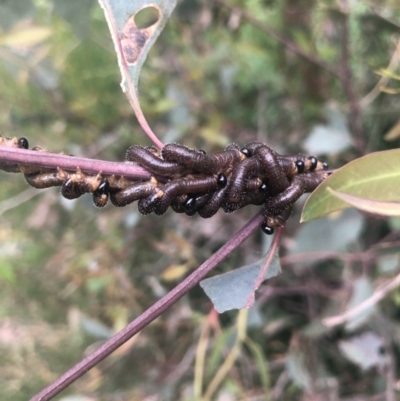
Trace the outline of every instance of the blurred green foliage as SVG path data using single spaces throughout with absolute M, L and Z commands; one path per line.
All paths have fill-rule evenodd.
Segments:
M 283 272 L 258 291 L 258 303 L 248 312 L 231 312 L 216 316 L 200 287 L 195 289 L 150 326 L 64 392 L 59 400 L 192 400 L 201 398 L 233 400 L 304 400 L 397 399 L 399 368 L 400 290 L 388 293 L 384 301 L 345 326 L 324 327 L 322 319 L 339 313 L 369 297 L 375 287 L 399 274 L 399 222 L 395 219 L 375 219 L 352 211 L 299 226 L 301 201 L 287 227 L 281 252 Z M 343 61 L 343 25 L 346 1 L 318 0 L 273 0 L 225 1 L 238 8 L 232 9 L 220 1 L 181 1 L 161 36 L 151 50 L 140 77 L 141 106 L 150 124 L 163 142 L 178 141 L 214 152 L 230 142 L 264 141 L 282 153 L 314 151 L 336 168 L 359 156 L 349 100 L 338 77 L 288 48 L 288 40 L 332 69 L 342 70 L 346 64 L 352 71 L 351 85 L 360 106 L 363 126 L 361 138 L 368 152 L 399 147 L 399 136 L 387 141 L 383 137 L 398 123 L 400 106 L 399 83 L 389 74 L 376 74 L 382 68 L 399 75 L 400 10 L 396 0 L 349 1 L 349 59 Z M 0 391 L 2 400 L 25 401 L 142 312 L 185 275 L 213 253 L 256 212 L 251 208 L 229 215 L 220 213 L 208 221 L 169 213 L 162 217 L 138 215 L 136 207 L 95 209 L 88 196 L 73 202 L 62 199 L 57 190 L 36 191 L 28 188 L 22 176 L 1 173 L 0 210 Z M 68 2 L 61 0 L 7 0 L 0 3 L 0 121 L 1 135 L 27 137 L 31 144 L 61 152 L 120 161 L 130 144 L 149 144 L 119 87 L 120 77 L 111 39 L 101 10 L 95 1 Z M 267 247 L 265 236 L 258 232 L 218 268 L 222 272 L 259 259 Z M 267 32 L 273 27 L 287 41 L 284 45 Z M 345 147 L 334 141 L 338 130 L 344 139 Z

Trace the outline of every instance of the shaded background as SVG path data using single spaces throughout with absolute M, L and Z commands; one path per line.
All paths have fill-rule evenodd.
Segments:
M 140 85 L 141 104 L 148 121 L 163 142 L 177 141 L 213 152 L 232 142 L 264 141 L 279 152 L 316 154 L 335 168 L 365 153 L 399 147 L 400 75 L 400 8 L 397 0 L 355 1 L 303 0 L 203 1 L 181 1 L 150 53 L 142 71 Z M 343 326 L 323 327 L 320 319 L 338 314 L 370 297 L 376 287 L 399 273 L 400 220 L 368 217 L 352 210 L 300 226 L 301 200 L 285 231 L 281 253 L 283 274 L 267 282 L 258 292 L 258 303 L 247 313 L 234 311 L 217 316 L 200 287 L 195 289 L 122 348 L 75 383 L 58 400 L 194 400 L 201 393 L 205 399 L 234 400 L 395 400 L 399 388 L 400 291 L 390 292 L 382 303 Z M 250 208 L 228 215 L 221 212 L 209 220 L 172 214 L 140 217 L 134 204 L 120 210 L 110 205 L 102 211 L 93 207 L 90 195 L 71 202 L 61 198 L 58 189 L 38 191 L 28 187 L 22 175 L 1 173 L 0 207 L 0 392 L 2 400 L 27 400 L 147 308 L 222 245 L 258 208 Z M 102 12 L 95 1 L 8 0 L 0 3 L 0 129 L 3 136 L 27 136 L 31 146 L 39 145 L 52 151 L 120 161 L 131 144 L 149 144 L 121 90 L 115 53 Z M 257 231 L 234 255 L 216 269 L 219 273 L 259 259 L 268 246 L 266 237 Z M 238 351 L 231 365 L 223 363 L 232 348 Z M 300 56 L 299 51 L 312 55 L 313 60 Z M 334 71 L 343 71 L 345 79 L 340 79 Z M 270 34 L 279 31 L 282 42 Z M 361 129 L 354 124 L 361 117 Z

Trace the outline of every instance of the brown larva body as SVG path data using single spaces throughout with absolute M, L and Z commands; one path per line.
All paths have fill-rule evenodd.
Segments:
M 103 178 L 101 174 L 93 175 L 85 174 L 78 167 L 75 173 L 66 172 L 60 169 L 44 169 L 4 162 L 0 163 L 0 169 L 12 172 L 23 172 L 29 184 L 37 188 L 60 186 L 62 195 L 69 199 L 74 199 L 87 192 L 92 193 L 95 205 L 101 207 L 105 206 L 109 197 L 114 205 L 122 207 L 138 200 L 139 211 L 143 214 L 155 213 L 159 215 L 164 214 L 170 206 L 177 212 L 192 215 L 197 213 L 204 218 L 212 217 L 220 209 L 230 213 L 249 204 L 262 205 L 265 218 L 262 228 L 265 233 L 272 233 L 274 227 L 284 224 L 290 213 L 292 206 L 303 193 L 312 191 L 329 175 L 322 171 L 327 169 L 327 164 L 319 161 L 313 156 L 296 155 L 292 156 L 281 156 L 262 142 L 251 142 L 241 149 L 235 144 L 229 145 L 224 151 L 209 155 L 203 151 L 176 144 L 166 145 L 161 151 L 155 147 L 130 146 L 126 155 L 128 162 L 134 162 L 146 169 L 153 175 L 149 181 L 135 181 L 122 176 Z M 28 141 L 24 138 L 8 138 L 0 137 L 0 145 L 27 149 Z M 34 150 L 48 152 L 37 146 Z
M 154 154 L 154 152 L 141 146 L 134 145 L 129 148 L 126 154 L 127 160 L 135 162 L 148 170 L 153 174 L 157 176 L 166 177 L 172 177 L 170 178 L 180 177 L 184 174 L 186 170 L 185 166 L 179 164 L 175 162 L 171 162 L 163 159 Z

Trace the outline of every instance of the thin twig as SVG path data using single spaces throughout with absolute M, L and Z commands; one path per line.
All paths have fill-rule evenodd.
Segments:
M 396 372 L 396 365 L 393 347 L 392 344 L 392 337 L 385 320 L 381 331 L 383 335 L 385 343 L 384 342 L 384 347 L 386 359 L 385 369 L 386 387 L 386 401 L 396 401 L 396 383 L 397 379 Z
M 313 284 L 301 285 L 296 286 L 284 287 L 265 286 L 263 290 L 259 296 L 257 300 L 257 304 L 261 305 L 275 297 L 284 296 L 288 296 L 291 294 L 314 294 L 321 295 L 325 297 L 330 297 L 337 296 L 339 292 L 344 290 L 345 286 L 341 286 L 336 288 L 332 288 L 321 283 L 317 283 Z
M 392 24 L 394 27 L 399 28 L 400 28 L 400 24 L 399 21 L 386 15 L 383 15 L 385 8 L 384 3 L 382 3 L 382 7 L 381 9 L 376 5 L 371 4 L 370 9 L 375 15 L 383 20 L 388 23 Z M 377 4 L 379 4 L 378 1 Z
M 344 323 L 355 317 L 366 309 L 370 308 L 374 306 L 384 298 L 388 293 L 392 291 L 396 288 L 400 286 L 400 273 L 395 278 L 390 280 L 379 286 L 377 290 L 373 294 L 373 295 L 353 308 L 347 311 L 340 315 L 323 319 L 323 324 L 330 328 Z
M 328 64 L 314 55 L 306 52 L 300 48 L 297 44 L 292 41 L 284 36 L 273 28 L 268 26 L 264 23 L 258 20 L 251 15 L 245 11 L 231 4 L 225 0 L 216 0 L 214 1 L 224 6 L 241 15 L 241 17 L 262 31 L 273 37 L 282 44 L 286 47 L 302 57 L 306 59 L 312 63 L 317 65 L 328 72 L 340 79 L 341 79 L 341 72 L 338 70 L 333 68 Z
M 295 254 L 281 257 L 280 262 L 282 266 L 285 265 L 297 264 L 301 262 L 322 260 L 333 259 L 333 260 L 338 259 L 346 262 L 361 261 L 365 260 L 374 256 L 369 253 L 371 252 L 348 253 L 344 253 L 331 251 L 314 251 L 316 252 L 311 252 Z
M 273 390 L 272 397 L 275 400 L 281 400 L 283 395 L 283 393 L 285 386 L 289 383 L 290 379 L 289 375 L 287 370 L 285 368 L 278 377 Z
M 243 242 L 257 229 L 264 219 L 260 211 L 223 246 L 205 262 L 189 276 L 167 294 L 159 300 L 122 330 L 106 342 L 99 348 L 65 373 L 58 379 L 39 393 L 33 397 L 30 401 L 47 401 L 51 399 L 118 348 L 151 322 L 158 317 L 167 309 L 196 285 L 213 269 L 234 250 Z
M 237 322 L 237 334 L 235 342 L 229 352 L 224 359 L 224 361 L 217 371 L 214 375 L 205 393 L 202 398 L 205 401 L 210 401 L 218 388 L 231 369 L 232 369 L 241 352 L 243 343 L 246 338 L 247 334 L 247 326 L 248 310 L 244 309 L 239 311 Z
M 342 398 L 338 401 L 387 401 L 386 399 L 386 395 L 385 393 L 381 393 L 376 395 L 371 396 L 363 395 L 359 395 L 354 397 L 346 398 Z
M 208 317 L 205 321 L 201 330 L 200 337 L 196 349 L 196 356 L 194 370 L 194 383 L 193 388 L 194 397 L 200 399 L 202 392 L 205 369 L 206 352 L 208 348 L 210 332 L 211 328 L 210 321 L 214 319 L 215 310 L 213 308 Z
M 383 75 L 378 81 L 372 90 L 360 100 L 359 104 L 362 110 L 365 108 L 377 98 L 381 92 L 380 88 L 388 83 L 390 79 L 388 75 Z M 395 50 L 388 65 L 384 70 L 391 71 L 395 71 L 400 63 L 400 39 L 396 43 Z
M 362 156 L 366 151 L 365 137 L 362 123 L 361 108 L 355 94 L 352 70 L 350 65 L 349 34 L 349 13 L 347 0 L 342 0 L 341 6 L 342 14 L 342 33 L 341 50 L 342 54 L 341 58 L 341 81 L 344 92 L 349 102 L 350 110 L 350 123 L 355 136 L 355 144 L 358 151 Z
M 384 242 L 379 242 L 369 248 L 369 249 L 362 252 L 347 253 L 330 251 L 322 251 L 308 252 L 284 256 L 280 258 L 280 262 L 281 266 L 295 264 L 302 262 L 332 259 L 333 260 L 337 259 L 346 262 L 361 261 L 359 262 L 373 260 L 379 255 L 382 250 L 388 250 L 400 247 L 400 241 L 386 241 Z
M 4 214 L 7 211 L 14 208 L 20 206 L 22 203 L 26 202 L 36 196 L 42 194 L 42 192 L 37 191 L 33 188 L 29 188 L 21 192 L 16 195 L 4 200 L 4 201 L 0 202 L 0 216 Z

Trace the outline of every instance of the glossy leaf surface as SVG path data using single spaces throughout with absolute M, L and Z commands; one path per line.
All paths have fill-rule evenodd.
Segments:
M 308 199 L 303 210 L 301 221 L 303 222 L 322 217 L 332 212 L 348 208 L 349 204 L 338 198 L 329 192 L 328 188 L 348 194 L 377 201 L 394 201 L 400 199 L 400 187 L 399 183 L 400 177 L 400 149 L 394 150 L 372 153 L 349 163 L 327 178 Z

